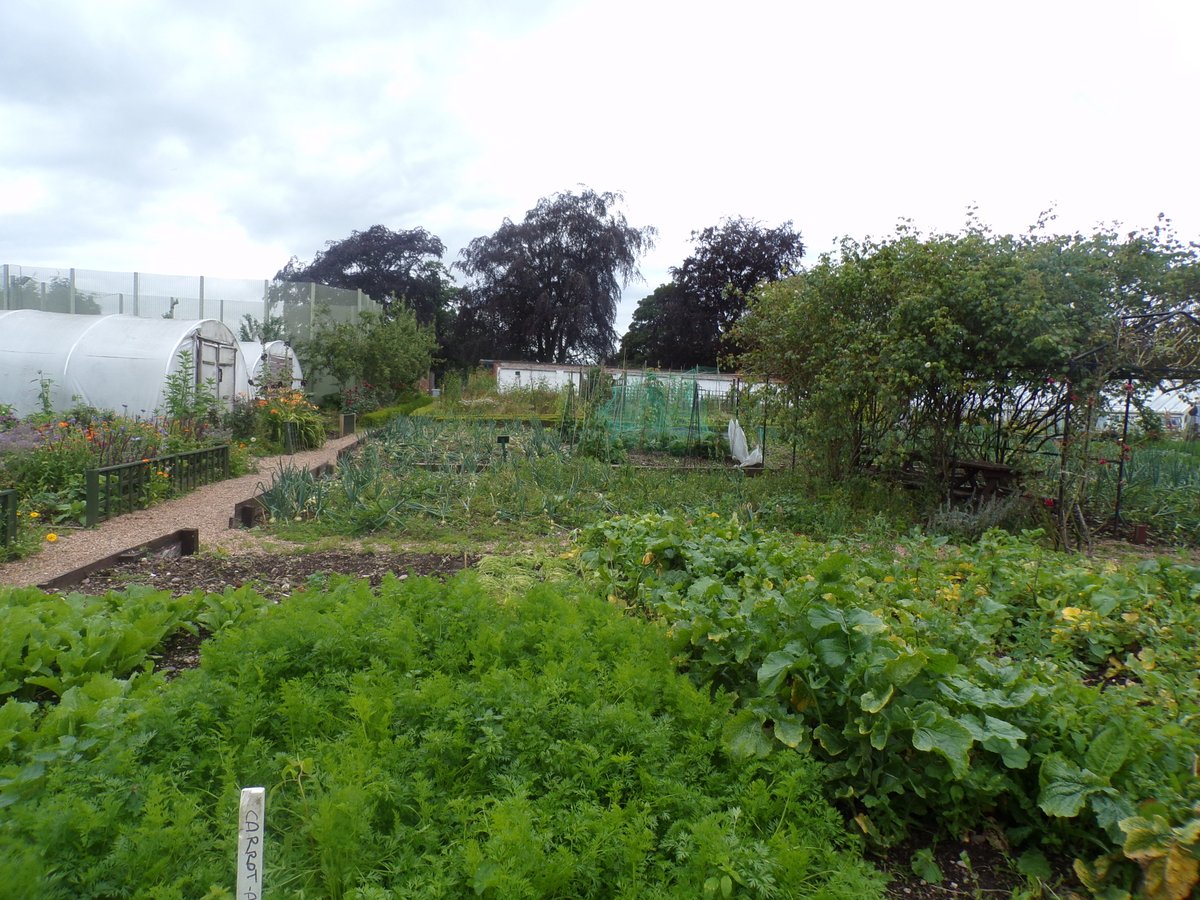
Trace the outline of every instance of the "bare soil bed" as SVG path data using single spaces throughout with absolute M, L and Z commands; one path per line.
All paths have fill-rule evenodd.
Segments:
M 386 574 L 447 576 L 475 563 L 478 557 L 462 554 L 413 553 L 358 553 L 334 551 L 296 554 L 255 553 L 224 556 L 208 555 L 169 557 L 149 556 L 92 574 L 76 585 L 62 590 L 91 594 L 99 594 L 137 584 L 149 585 L 178 594 L 199 590 L 222 593 L 227 587 L 250 586 L 269 599 L 279 601 L 305 586 L 309 579 L 336 573 L 366 578 L 376 587 Z

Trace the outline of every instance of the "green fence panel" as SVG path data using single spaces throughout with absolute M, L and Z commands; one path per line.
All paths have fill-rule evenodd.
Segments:
M 0 491 L 0 546 L 8 546 L 16 540 L 17 532 L 17 516 L 18 496 L 15 490 Z
M 229 475 L 229 445 L 184 452 L 164 458 L 164 469 L 170 477 L 173 493 L 184 493 L 203 485 L 226 479 Z
M 200 486 L 229 478 L 229 445 L 188 451 L 146 460 L 86 470 L 86 526 L 92 527 L 109 518 L 147 506 L 151 502 L 155 477 L 169 479 L 168 493 L 173 496 L 183 494 Z

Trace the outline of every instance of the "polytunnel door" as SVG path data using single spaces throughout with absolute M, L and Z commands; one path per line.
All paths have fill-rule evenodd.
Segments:
M 236 383 L 236 368 L 237 350 L 234 346 L 216 341 L 200 338 L 197 368 L 197 384 L 211 384 L 218 399 L 227 407 L 231 406 L 235 395 Z

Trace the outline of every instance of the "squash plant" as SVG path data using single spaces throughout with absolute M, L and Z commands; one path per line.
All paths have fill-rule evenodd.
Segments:
M 966 548 L 916 534 L 880 547 L 849 540 L 827 544 L 743 526 L 735 519 L 649 515 L 601 522 L 583 531 L 581 559 L 610 597 L 668 625 L 680 665 L 699 683 L 737 695 L 738 705 L 723 731 L 730 750 L 745 759 L 766 756 L 782 744 L 825 760 L 833 797 L 848 802 L 861 829 L 878 841 L 895 841 L 913 824 L 934 821 L 955 838 L 976 828 L 1004 828 L 1014 846 L 1037 836 L 1089 858 L 1117 854 L 1124 864 L 1106 869 L 1109 886 L 1132 885 L 1135 862 L 1144 869 L 1143 890 L 1194 883 L 1196 778 L 1195 723 L 1200 720 L 1196 641 L 1200 567 L 1153 560 L 1130 567 L 1084 561 L 1042 550 L 1032 539 L 993 532 Z M 1153 798 L 1159 806 L 1154 826 L 1138 823 L 1139 805 Z

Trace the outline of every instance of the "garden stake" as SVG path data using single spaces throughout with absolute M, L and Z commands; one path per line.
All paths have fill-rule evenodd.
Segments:
M 240 801 L 237 850 L 237 886 L 236 897 L 240 900 L 260 900 L 263 895 L 263 845 L 265 817 L 265 790 L 262 786 L 242 789 Z

